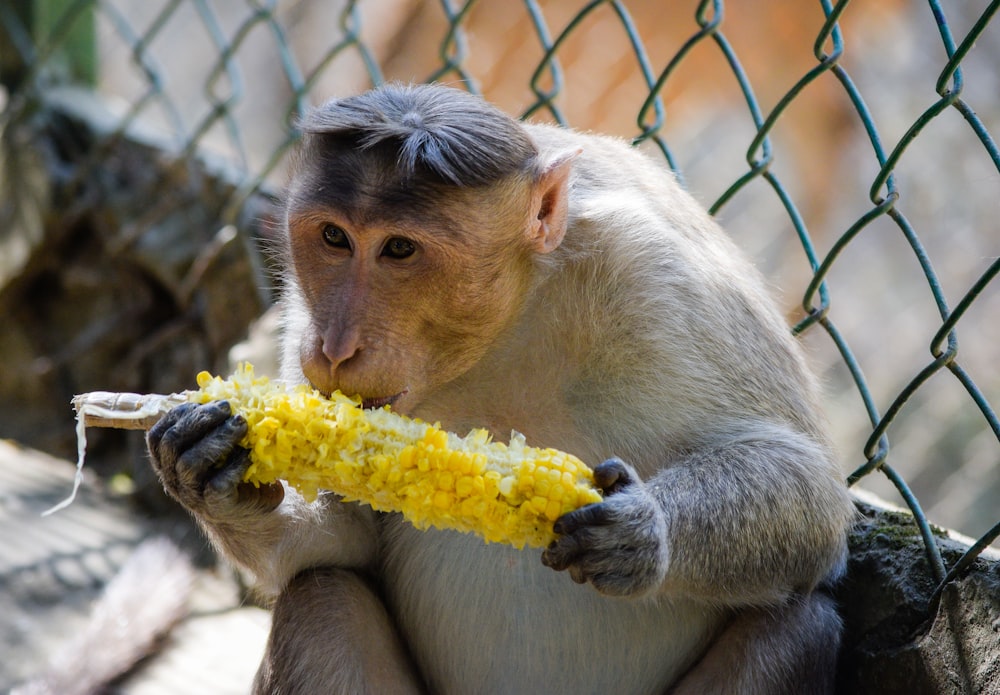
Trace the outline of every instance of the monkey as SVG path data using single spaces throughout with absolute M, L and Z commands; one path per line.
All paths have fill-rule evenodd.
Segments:
M 854 513 L 820 408 L 818 384 L 758 270 L 669 170 L 623 140 L 549 124 L 520 122 L 478 96 L 450 86 L 389 83 L 358 95 L 333 100 L 305 114 L 284 201 L 281 378 L 361 396 L 363 407 L 383 407 L 460 432 L 482 426 L 499 442 L 517 430 L 532 444 L 566 450 L 589 463 L 604 499 L 556 519 L 556 540 L 539 552 L 514 549 L 448 530 L 417 530 L 398 517 L 325 494 L 311 504 L 282 483 L 257 487 L 242 483 L 248 453 L 238 445 L 247 426 L 224 402 L 177 407 L 148 433 L 150 457 L 168 492 L 190 511 L 222 554 L 252 572 L 263 595 L 273 599 L 273 626 L 255 686 L 259 693 L 832 693 L 841 623 L 830 589 L 846 568 L 846 534 Z

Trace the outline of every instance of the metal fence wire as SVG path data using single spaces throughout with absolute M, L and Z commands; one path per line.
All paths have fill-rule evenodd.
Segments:
M 509 2 L 443 0 L 293 1 L 128 0 L 0 0 L 0 78 L 5 88 L 0 127 L 28 116 L 40 94 L 56 85 L 77 81 L 118 105 L 116 128 L 104 137 L 120 137 L 138 124 L 156 128 L 181 159 L 215 149 L 237 170 L 237 185 L 228 196 L 227 220 L 236 224 L 250 195 L 280 183 L 287 152 L 297 139 L 294 117 L 320 100 L 394 79 L 457 83 L 522 116 L 614 132 L 660 155 L 760 263 L 787 297 L 802 296 L 797 309 L 788 301 L 790 323 L 817 356 L 831 391 L 831 413 L 845 459 L 853 462 L 848 482 L 896 491 L 916 518 L 938 589 L 965 570 L 1000 533 L 995 503 L 1000 491 L 1000 423 L 991 401 L 1000 397 L 997 364 L 1000 255 L 1000 151 L 992 134 L 1000 125 L 998 0 L 955 3 L 911 0 L 763 0 L 758 3 L 560 0 Z M 934 510 L 977 508 L 978 516 L 954 517 L 979 539 L 962 558 L 946 566 L 921 501 L 930 499 Z

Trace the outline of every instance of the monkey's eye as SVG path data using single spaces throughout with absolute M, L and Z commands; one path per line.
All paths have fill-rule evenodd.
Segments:
M 389 258 L 396 259 L 404 259 L 414 254 L 416 250 L 415 244 L 410 240 L 400 237 L 392 237 L 386 243 L 382 250 L 382 255 Z
M 345 230 L 337 225 L 332 224 L 328 224 L 323 227 L 322 233 L 323 239 L 330 247 L 349 249 L 351 248 L 349 239 Z

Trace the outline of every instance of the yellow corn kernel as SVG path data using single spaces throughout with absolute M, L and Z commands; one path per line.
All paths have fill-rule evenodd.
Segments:
M 463 438 L 432 425 L 390 412 L 389 407 L 363 411 L 357 401 L 335 392 L 329 399 L 305 386 L 289 388 L 253 374 L 252 366 L 244 365 L 227 380 L 204 373 L 198 374 L 199 391 L 189 392 L 188 399 L 200 403 L 224 399 L 248 421 L 248 433 L 241 444 L 250 450 L 251 464 L 245 480 L 259 485 L 283 479 L 312 501 L 320 489 L 331 490 L 347 500 L 364 502 L 381 511 L 397 511 L 418 528 L 436 527 L 476 533 L 487 541 L 542 548 L 555 538 L 551 522 L 566 512 L 602 499 L 593 486 L 592 471 L 577 458 L 554 450 L 528 447 L 521 435 L 513 432 L 510 444 L 492 442 L 485 430 L 474 430 Z

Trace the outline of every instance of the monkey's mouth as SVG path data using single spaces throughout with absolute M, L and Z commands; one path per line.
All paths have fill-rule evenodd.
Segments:
M 366 398 L 362 400 L 362 409 L 376 409 L 381 408 L 387 405 L 393 405 L 396 401 L 407 393 L 406 389 L 394 395 L 374 398 Z

